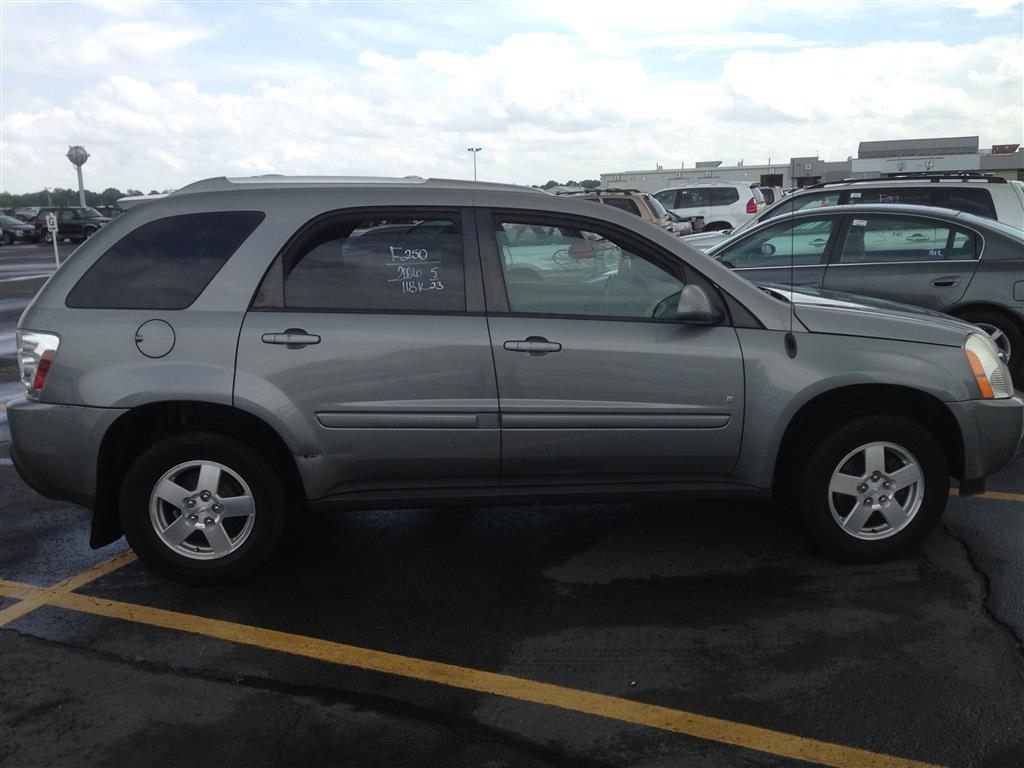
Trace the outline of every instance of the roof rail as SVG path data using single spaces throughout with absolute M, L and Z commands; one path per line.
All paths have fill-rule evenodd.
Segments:
M 943 181 L 982 181 L 988 183 L 1008 183 L 1004 177 L 976 172 L 913 172 L 886 176 L 863 178 L 848 178 L 836 181 L 821 182 L 800 189 L 818 189 L 837 184 L 868 183 L 891 181 L 927 181 L 937 183 Z

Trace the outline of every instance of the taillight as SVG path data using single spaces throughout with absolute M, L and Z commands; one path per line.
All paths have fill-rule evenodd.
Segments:
M 59 344 L 59 338 L 53 334 L 18 329 L 16 335 L 18 364 L 21 381 L 26 390 L 26 396 L 31 399 L 38 399 L 52 366 Z
M 758 209 L 754 198 L 752 196 L 748 201 L 746 205 L 746 213 L 751 214 L 756 214 Z

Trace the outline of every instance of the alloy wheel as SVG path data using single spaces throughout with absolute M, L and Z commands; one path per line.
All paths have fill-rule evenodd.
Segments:
M 912 521 L 922 506 L 925 487 L 923 471 L 917 459 L 903 447 L 889 442 L 873 442 L 861 446 L 847 454 L 835 467 L 829 483 L 829 504 L 833 520 L 847 534 L 857 539 L 870 540 L 884 539 L 896 534 Z
M 156 483 L 150 496 L 150 521 L 160 541 L 179 555 L 198 560 L 217 560 L 237 551 L 249 537 L 253 529 L 256 510 L 254 498 L 250 488 L 239 474 L 225 465 L 210 460 L 196 460 L 180 464 L 167 471 Z

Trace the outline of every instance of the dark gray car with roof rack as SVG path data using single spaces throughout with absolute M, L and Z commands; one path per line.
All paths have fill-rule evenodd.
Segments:
M 1024 405 L 992 340 L 967 323 L 903 309 L 830 301 L 792 303 L 751 283 L 672 236 L 619 209 L 505 185 L 440 180 L 257 177 L 207 180 L 132 208 L 95 234 L 48 281 L 18 322 L 18 361 L 25 394 L 8 405 L 13 462 L 24 479 L 42 493 L 93 509 L 92 545 L 100 546 L 124 534 L 143 561 L 164 574 L 193 584 L 240 578 L 272 554 L 286 524 L 315 525 L 310 509 L 597 499 L 785 498 L 791 502 L 822 549 L 846 560 L 890 558 L 920 542 L 942 516 L 952 475 L 965 495 L 983 490 L 985 478 L 1019 456 L 1024 446 Z

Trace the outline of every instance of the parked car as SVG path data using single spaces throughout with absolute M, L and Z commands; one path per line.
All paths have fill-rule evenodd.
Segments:
M 993 176 L 974 173 L 936 173 L 932 174 L 909 174 L 885 178 L 853 179 L 818 184 L 801 190 L 759 213 L 732 231 L 710 232 L 688 238 L 687 243 L 693 247 L 706 251 L 732 236 L 736 236 L 769 219 L 807 208 L 863 203 L 910 204 L 933 206 L 961 211 L 997 220 L 1019 229 L 1024 229 L 1024 183 Z
M 31 221 L 45 243 L 52 243 L 52 236 L 46 225 L 46 215 L 50 212 L 56 212 L 58 219 L 58 238 L 63 239 L 69 239 L 73 242 L 81 242 L 89 238 L 111 220 L 92 208 L 80 206 L 76 207 L 41 207 Z
M 703 220 L 699 217 L 683 217 L 671 214 L 650 194 L 632 190 L 611 189 L 607 190 L 592 190 L 582 194 L 574 195 L 582 199 L 600 203 L 621 209 L 638 216 L 642 219 L 678 235 L 690 234 L 703 229 Z
M 289 516 L 302 517 L 307 509 L 598 499 L 729 497 L 766 500 L 774 492 L 791 500 L 822 550 L 848 560 L 874 560 L 902 553 L 925 538 L 944 512 L 951 474 L 967 496 L 1024 450 L 1024 406 L 993 341 L 972 325 L 908 307 L 881 308 L 843 301 L 792 302 L 764 290 L 670 234 L 612 206 L 507 185 L 418 179 L 291 179 L 277 176 L 200 181 L 117 219 L 90 239 L 47 282 L 19 321 L 16 347 L 25 394 L 8 405 L 12 460 L 26 483 L 46 494 L 93 508 L 92 545 L 99 546 L 125 535 L 144 563 L 183 582 L 204 583 L 242 577 L 273 553 Z M 975 234 L 975 222 L 966 220 L 957 250 L 978 244 L 989 258 L 1001 229 Z
M 33 242 L 38 241 L 38 234 L 35 228 L 31 225 L 13 216 L 7 215 L 0 215 L 0 241 L 7 245 L 16 243 Z
M 770 206 L 781 200 L 784 195 L 783 189 L 781 187 L 761 186 L 759 188 L 764 198 L 766 206 Z
M 954 315 L 985 330 L 1000 350 L 1018 382 L 1024 382 L 1024 231 L 981 217 L 945 209 L 919 206 L 871 204 L 810 208 L 764 222 L 710 250 L 708 254 L 757 283 L 790 284 L 825 289 L 903 302 Z
M 681 216 L 702 216 L 705 222 L 705 231 L 732 230 L 765 208 L 765 201 L 760 189 L 741 182 L 731 183 L 717 182 L 715 183 L 684 185 L 659 191 L 653 195 L 664 207 Z

